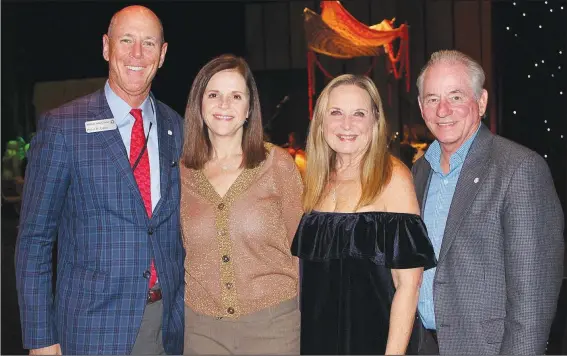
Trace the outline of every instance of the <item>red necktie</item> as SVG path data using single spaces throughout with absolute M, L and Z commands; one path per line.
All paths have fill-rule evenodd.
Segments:
M 152 213 L 150 169 L 148 151 L 146 148 L 133 173 L 143 200 L 146 212 L 151 219 Z M 130 161 L 132 168 L 144 148 L 146 140 L 144 129 L 141 109 L 131 109 L 130 113 L 135 119 L 131 134 Z M 150 289 L 154 286 L 157 280 L 157 273 L 154 265 L 154 261 L 152 259 L 150 270 L 150 278 L 149 285 Z

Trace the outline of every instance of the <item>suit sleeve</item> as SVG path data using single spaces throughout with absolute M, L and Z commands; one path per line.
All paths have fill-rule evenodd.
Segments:
M 563 273 L 563 234 L 564 222 L 560 204 L 548 166 L 540 156 L 533 154 L 522 162 L 514 173 L 506 194 L 502 219 L 504 234 L 506 293 L 506 306 L 505 329 L 500 354 L 544 354 L 549 333 L 555 312 Z
M 417 170 L 416 164 L 414 163 L 410 169 L 412 174 L 412 177 L 415 179 L 416 174 Z
M 20 228 L 17 240 L 15 262 L 16 266 L 16 282 L 21 321 L 23 345 L 27 350 L 49 346 L 59 342 L 55 322 L 52 283 L 53 272 L 52 263 L 52 251 L 56 239 L 57 229 L 69 183 L 69 172 L 67 152 L 61 128 L 56 125 L 57 120 L 46 117 L 39 120 L 39 128 L 28 153 L 28 164 L 23 191 L 23 202 L 20 218 Z
M 177 148 L 179 152 L 180 153 L 178 158 L 182 157 L 181 156 L 181 153 L 183 149 L 184 138 L 185 134 L 184 130 L 185 126 L 184 125 L 184 121 L 183 117 L 178 114 L 178 113 L 174 111 L 173 114 L 175 122 L 180 133 L 179 137 L 178 135 L 179 140 L 179 144 L 178 144 Z
M 410 169 L 413 177 L 415 181 L 415 179 L 419 170 L 419 169 L 423 168 L 420 166 L 422 166 L 424 157 L 422 156 L 414 163 Z

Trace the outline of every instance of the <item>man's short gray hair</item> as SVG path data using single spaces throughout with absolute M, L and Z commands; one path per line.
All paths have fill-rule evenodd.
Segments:
M 457 50 L 440 50 L 432 54 L 429 60 L 422 69 L 416 83 L 418 91 L 418 95 L 421 97 L 422 93 L 424 77 L 427 70 L 434 65 L 442 63 L 445 64 L 461 64 L 465 66 L 471 82 L 471 86 L 476 100 L 480 99 L 485 81 L 485 74 L 480 64 L 469 56 Z

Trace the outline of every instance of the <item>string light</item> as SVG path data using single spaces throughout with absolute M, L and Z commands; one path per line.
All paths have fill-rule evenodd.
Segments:
M 503 36 L 513 36 L 517 39 L 511 44 L 516 47 L 517 54 L 510 58 L 524 59 L 524 70 L 521 74 L 526 75 L 528 80 L 534 80 L 538 87 L 530 86 L 530 90 L 539 93 L 548 97 L 554 93 L 559 94 L 563 99 L 566 89 L 562 62 L 565 49 L 564 43 L 557 44 L 556 37 L 551 33 L 554 23 L 562 20 L 555 16 L 557 11 L 564 11 L 564 4 L 557 5 L 552 1 L 543 1 L 544 6 L 540 3 L 534 6 L 533 2 L 527 1 L 523 2 L 513 1 L 512 5 L 519 11 L 510 11 L 511 15 L 515 13 L 516 19 L 511 16 L 503 18 L 504 27 Z M 549 133 L 553 130 L 555 134 L 545 141 L 539 150 L 543 157 L 550 160 L 550 164 L 554 165 L 557 158 L 553 152 L 557 151 L 556 144 L 565 139 L 565 133 L 561 132 L 564 126 L 561 120 L 552 115 L 553 119 L 542 119 L 544 126 L 539 129 Z M 549 47 L 538 48 L 542 43 L 538 42 L 536 46 L 527 46 L 531 49 L 526 53 L 526 45 L 518 40 L 520 32 L 518 29 L 526 28 L 527 31 L 530 24 L 543 31 L 535 32 L 531 31 L 527 34 L 522 33 L 523 41 L 533 41 L 530 37 L 549 38 Z M 509 106 L 517 106 L 512 109 L 508 108 L 508 112 L 517 117 L 520 111 L 524 112 L 521 106 L 511 102 Z M 539 87 L 539 80 L 544 80 L 541 76 L 551 78 L 549 89 Z M 517 118 L 528 120 L 532 115 L 532 109 Z M 537 18 L 540 23 L 525 22 L 528 16 L 533 19 Z M 537 70 L 532 74 L 529 68 L 530 61 Z M 544 29 L 543 23 L 551 25 Z M 558 147 L 563 147 L 565 143 L 560 143 Z M 549 103 L 563 102 L 556 100 Z M 559 72 L 555 72 L 555 66 Z M 522 102 L 519 96 L 518 101 Z

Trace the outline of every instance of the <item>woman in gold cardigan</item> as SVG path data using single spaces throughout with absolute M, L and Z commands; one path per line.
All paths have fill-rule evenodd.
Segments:
M 258 91 L 249 67 L 243 59 L 230 55 L 225 55 L 208 62 L 196 76 L 190 93 L 185 116 L 185 139 L 181 171 L 181 219 L 184 245 L 186 250 L 186 311 L 185 354 L 299 354 L 300 316 L 298 305 L 298 259 L 290 254 L 290 246 L 302 213 L 301 203 L 302 185 L 300 176 L 291 156 L 283 149 L 264 142 Z

